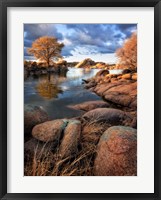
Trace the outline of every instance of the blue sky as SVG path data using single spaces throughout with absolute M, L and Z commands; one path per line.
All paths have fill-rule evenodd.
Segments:
M 52 36 L 57 37 L 58 41 L 63 42 L 65 46 L 62 51 L 62 55 L 66 61 L 80 61 L 86 58 L 90 58 L 96 61 L 100 61 L 110 63 L 116 62 L 116 58 L 114 53 L 116 49 L 121 47 L 124 41 L 131 36 L 131 35 L 137 28 L 137 24 L 24 24 L 24 58 L 30 60 L 35 59 L 27 54 L 27 48 L 31 46 L 33 41 L 38 38 L 42 36 Z

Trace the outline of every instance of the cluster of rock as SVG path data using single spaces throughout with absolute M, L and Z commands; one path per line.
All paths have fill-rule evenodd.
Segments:
M 55 73 L 61 75 L 66 75 L 67 71 L 68 71 L 67 62 L 63 60 L 56 63 L 54 63 L 49 67 L 47 67 L 45 63 L 29 62 L 25 62 L 24 67 L 24 72 L 25 78 L 26 78 L 31 75 L 31 76 L 34 75 L 45 75 L 49 73 Z
M 137 175 L 137 145 L 136 122 L 136 116 L 129 112 L 126 112 L 118 109 L 112 108 L 110 104 L 103 101 L 92 101 L 76 105 L 72 109 L 80 109 L 86 111 L 88 111 L 81 116 L 74 119 L 61 119 L 51 120 L 50 121 L 42 107 L 25 105 L 25 118 L 24 122 L 25 126 L 25 134 L 28 138 L 25 143 L 25 158 L 31 159 L 36 150 L 38 154 L 46 154 L 48 151 L 48 156 L 53 157 L 56 151 L 59 155 L 59 159 L 68 159 L 69 163 L 71 158 L 74 158 L 80 154 L 82 148 L 88 147 L 92 142 L 96 147 L 96 153 L 89 159 L 93 159 L 91 166 L 93 175 L 98 176 L 133 176 Z
M 90 175 L 99 176 L 137 176 L 137 73 L 129 70 L 124 70 L 122 74 L 109 74 L 109 70 L 100 70 L 96 75 L 96 76 L 88 80 L 84 80 L 84 87 L 90 90 L 103 98 L 105 100 L 93 101 L 88 101 L 83 103 L 67 106 L 71 109 L 83 110 L 82 115 L 75 118 L 69 119 L 66 118 L 51 120 L 43 108 L 38 106 L 25 105 L 24 118 L 25 146 L 25 163 L 30 162 L 35 154 L 35 150 L 39 157 L 47 156 L 50 160 L 50 170 L 56 166 L 55 155 L 57 155 L 57 163 L 62 163 L 62 160 L 69 164 L 78 159 L 78 163 L 84 167 L 82 158 L 87 154 L 92 144 L 94 147 L 94 151 L 88 157 L 89 162 L 88 170 L 84 170 L 84 173 L 78 175 L 88 175 L 86 171 L 91 170 Z M 77 165 L 76 170 L 81 171 Z
M 109 74 L 109 70 L 100 70 L 96 75 L 96 76 L 88 80 L 86 80 L 85 88 L 90 90 L 103 98 L 108 102 L 109 102 L 115 106 L 120 107 L 127 110 L 136 110 L 137 108 L 137 73 L 130 72 L 129 70 L 125 70 L 124 69 L 123 74 Z
M 77 68 L 92 68 L 95 69 L 93 68 L 102 69 L 108 69 L 109 67 L 109 65 L 103 62 L 96 62 L 90 59 L 91 58 L 87 58 L 85 59 L 77 64 L 77 65 L 74 66 Z

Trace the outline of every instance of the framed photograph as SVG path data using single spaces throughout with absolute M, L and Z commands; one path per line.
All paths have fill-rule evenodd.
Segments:
M 50 0 L 45 2 L 40 0 L 27 1 L 23 0 L 0 0 L 1 13 L 0 50 L 1 59 L 0 84 L 1 99 L 0 108 L 1 145 L 0 156 L 0 199 L 7 199 L 78 199 L 116 199 L 161 199 L 160 192 L 161 169 L 160 113 L 161 88 L 160 83 L 160 64 L 161 4 L 159 0 L 155 1 L 150 0 L 144 1 L 125 0 L 117 1 L 108 0 L 100 1 L 67 1 Z

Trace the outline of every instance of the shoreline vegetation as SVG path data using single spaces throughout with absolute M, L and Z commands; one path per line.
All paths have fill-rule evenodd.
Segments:
M 103 100 L 91 101 L 87 101 L 82 103 L 68 106 L 72 109 L 84 111 L 82 115 L 72 118 L 65 118 L 53 120 L 49 118 L 48 114 L 41 106 L 25 105 L 24 116 L 24 127 L 25 141 L 24 156 L 25 154 L 24 170 L 25 176 L 137 176 L 137 84 L 136 47 L 136 34 L 132 38 L 132 46 L 126 42 L 122 49 L 118 49 L 118 54 L 121 58 L 119 63 L 111 65 L 101 62 L 95 62 L 88 58 L 80 62 L 68 63 L 62 60 L 55 64 L 46 66 L 42 63 L 29 62 L 25 61 L 24 65 L 25 69 L 25 76 L 41 75 L 46 74 L 55 73 L 59 75 L 67 73 L 69 67 L 89 69 L 100 69 L 94 77 L 86 80 L 82 80 L 84 88 L 100 96 Z M 108 71 L 122 69 L 122 72 L 118 74 L 113 74 Z M 126 60 L 123 55 L 125 55 L 125 46 L 129 51 Z

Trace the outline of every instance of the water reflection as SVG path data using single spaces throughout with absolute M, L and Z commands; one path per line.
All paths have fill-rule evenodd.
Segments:
M 64 92 L 59 88 L 61 87 L 59 87 L 53 83 L 52 82 L 51 80 L 42 80 L 44 81 L 40 81 L 36 86 L 36 89 L 39 95 L 44 98 L 47 99 L 58 98 L 58 94 Z
M 88 90 L 84 89 L 83 85 L 82 84 L 82 79 L 87 79 L 92 77 L 99 71 L 96 69 L 89 70 L 83 69 L 69 68 L 69 72 L 68 70 L 66 77 L 54 74 L 51 74 L 50 80 L 49 82 L 48 77 L 47 75 L 43 75 L 35 77 L 31 76 L 25 80 L 24 85 L 24 103 L 43 106 L 44 108 L 52 119 L 56 119 L 66 117 L 72 118 L 71 117 L 79 116 L 80 115 L 80 111 L 73 110 L 68 108 L 68 105 L 72 105 L 86 101 L 96 100 L 100 100 L 100 97 L 93 93 Z

